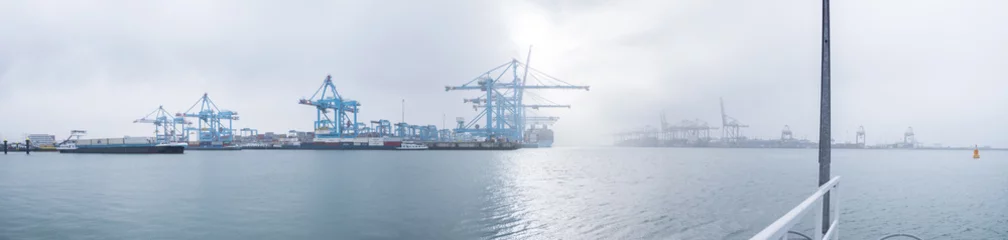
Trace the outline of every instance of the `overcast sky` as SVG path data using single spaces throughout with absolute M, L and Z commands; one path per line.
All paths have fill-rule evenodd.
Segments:
M 444 92 L 444 85 L 459 85 L 512 58 L 524 59 L 529 45 L 533 45 L 531 65 L 565 81 L 592 86 L 591 91 L 541 91 L 537 93 L 559 103 L 571 103 L 573 108 L 541 113 L 561 117 L 555 128 L 557 145 L 610 145 L 610 133 L 658 125 L 659 111 L 666 110 L 669 120 L 698 119 L 720 126 L 718 98 L 723 96 L 728 114 L 751 127 L 742 132 L 748 136 L 778 138 L 784 125 L 790 125 L 796 136 L 817 140 L 819 68 L 820 2 L 807 0 L 737 0 L 671 1 L 667 0 L 577 1 L 382 0 L 370 1 L 252 1 L 246 0 L 96 1 L 0 0 L 0 135 L 17 139 L 28 133 L 53 133 L 62 139 L 72 129 L 86 129 L 92 137 L 151 135 L 153 126 L 130 123 L 162 105 L 172 113 L 185 111 L 205 92 L 221 107 L 241 114 L 235 128 L 250 127 L 264 131 L 311 130 L 315 109 L 296 104 L 298 99 L 313 94 L 327 74 L 332 74 L 342 96 L 362 102 L 361 119 L 400 120 L 400 99 L 406 99 L 406 122 L 441 125 L 445 115 L 449 126 L 455 117 L 472 118 L 477 113 L 461 100 L 479 92 Z M 1001 70 L 1008 68 L 1008 30 L 1003 12 L 1008 2 L 996 0 L 921 1 L 833 1 L 833 131 L 837 141 L 852 141 L 858 125 L 867 128 L 869 144 L 899 141 L 907 127 L 913 127 L 920 142 L 1008 146 L 1007 82 Z

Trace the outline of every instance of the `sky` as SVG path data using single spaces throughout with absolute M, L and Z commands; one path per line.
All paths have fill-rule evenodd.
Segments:
M 638 0 L 612 1 L 491 1 L 471 0 L 279 1 L 197 0 L 155 1 L 99 0 L 92 1 L 0 0 L 0 136 L 14 140 L 28 133 L 51 133 L 62 139 L 73 129 L 86 129 L 92 137 L 140 136 L 153 134 L 153 125 L 131 123 L 162 105 L 171 113 L 187 111 L 205 92 L 221 108 L 236 111 L 241 117 L 233 126 L 277 132 L 312 130 L 315 108 L 296 104 L 298 99 L 310 96 L 330 73 L 342 97 L 362 102 L 361 119 L 405 120 L 413 124 L 451 126 L 455 117 L 473 118 L 478 113 L 461 101 L 479 92 L 444 92 L 444 85 L 461 85 L 487 70 L 515 58 L 524 60 L 532 46 L 530 64 L 535 68 L 568 82 L 591 86 L 591 91 L 547 90 L 535 92 L 557 103 L 574 105 L 571 109 L 555 109 L 535 114 L 561 117 L 555 126 L 557 146 L 609 145 L 614 133 L 656 126 L 663 110 L 671 122 L 698 119 L 720 126 L 719 97 L 724 99 L 727 114 L 750 126 L 742 131 L 749 137 L 776 138 L 787 124 L 798 138 L 817 139 L 819 109 L 820 1 L 778 0 L 744 1 L 711 0 L 699 1 Z M 852 0 L 832 2 L 832 131 L 837 142 L 852 141 L 858 126 L 865 126 L 868 144 L 899 142 L 909 126 L 924 144 L 1008 146 L 1004 88 L 1008 33 L 1002 13 L 1008 2 L 993 0 L 937 1 L 888 1 Z

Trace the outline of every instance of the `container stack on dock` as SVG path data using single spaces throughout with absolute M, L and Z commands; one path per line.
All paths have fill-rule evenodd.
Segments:
M 457 139 L 451 131 L 438 130 L 435 125 L 415 125 L 404 122 L 394 123 L 388 120 L 376 120 L 368 122 L 358 122 L 358 116 L 361 106 L 360 102 L 345 98 L 337 91 L 331 75 L 324 79 L 322 84 L 310 98 L 300 99 L 299 104 L 311 106 L 317 110 L 317 118 L 314 124 L 314 137 L 309 141 L 300 141 L 296 144 L 287 144 L 279 146 L 269 144 L 261 145 L 251 145 L 258 149 L 301 149 L 324 150 L 476 150 L 513 150 L 521 147 L 520 143 L 498 143 L 469 141 L 456 143 Z M 418 144 L 408 147 L 403 147 L 410 144 Z

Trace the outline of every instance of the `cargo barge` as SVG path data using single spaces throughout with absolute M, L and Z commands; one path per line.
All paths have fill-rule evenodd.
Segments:
M 187 150 L 211 151 L 221 151 L 238 150 L 243 149 L 239 146 L 229 144 L 225 144 L 218 142 L 202 142 L 200 143 L 189 143 Z
M 99 153 L 122 154 L 182 154 L 187 147 L 185 143 L 158 143 L 150 138 L 128 138 L 85 139 L 78 139 L 63 144 L 55 149 L 61 153 Z
M 365 138 L 361 137 L 351 138 L 327 137 L 317 137 L 311 142 L 303 142 L 296 146 L 291 145 L 287 148 L 296 149 L 325 150 L 395 150 L 403 144 L 403 140 L 400 138 L 388 137 L 379 137 Z

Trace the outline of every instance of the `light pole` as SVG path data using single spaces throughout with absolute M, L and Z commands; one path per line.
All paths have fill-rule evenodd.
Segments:
M 819 152 L 818 156 L 819 164 L 819 187 L 825 184 L 830 180 L 831 150 L 831 146 L 830 85 L 830 57 L 829 0 L 822 0 L 822 31 L 821 76 L 820 122 L 819 137 Z M 830 227 L 829 204 L 831 199 L 828 191 L 824 196 L 822 204 L 822 233 L 823 235 Z

